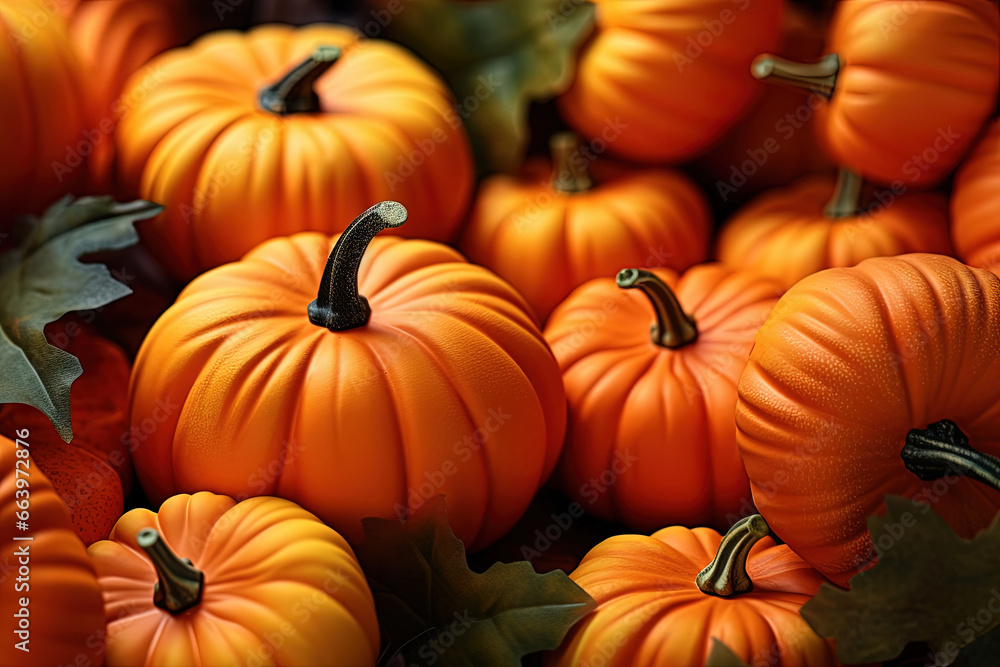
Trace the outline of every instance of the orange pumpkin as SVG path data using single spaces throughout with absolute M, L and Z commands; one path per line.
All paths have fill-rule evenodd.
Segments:
M 916 254 L 865 260 L 855 267 L 830 269 L 805 278 L 786 293 L 760 331 L 740 383 L 736 418 L 739 444 L 758 509 L 782 541 L 836 583 L 845 587 L 851 576 L 873 564 L 877 555 L 865 519 L 883 509 L 885 493 L 912 498 L 919 513 L 932 507 L 966 538 L 989 524 L 1000 507 L 1000 493 L 973 480 L 947 474 L 953 471 L 982 477 L 983 458 L 962 442 L 966 435 L 974 448 L 996 456 L 1000 450 L 1000 278 L 985 270 L 971 268 L 944 256 Z M 971 457 L 980 463 L 957 463 Z
M 838 2 L 825 57 L 818 63 L 805 65 L 766 55 L 756 60 L 751 70 L 754 76 L 808 89 L 830 99 L 817 110 L 817 127 L 822 142 L 833 160 L 876 182 L 926 186 L 940 181 L 955 167 L 995 107 L 1000 71 L 1000 21 L 996 5 L 985 0 L 952 0 L 948 2 L 910 2 L 906 0 L 844 0 Z
M 0 435 L 0 457 L 3 473 L 0 479 L 0 630 L 4 638 L 0 645 L 0 664 L 24 667 L 51 667 L 55 665 L 100 665 L 105 624 L 100 591 L 94 569 L 83 544 L 74 532 L 68 509 L 29 455 L 34 445 L 33 432 L 26 428 L 14 432 L 17 442 Z M 18 521 L 27 522 L 27 530 L 17 530 Z
M 209 667 L 220 665 L 374 666 L 379 652 L 379 633 L 372 594 L 351 548 L 341 536 L 294 503 L 279 498 L 259 497 L 239 503 L 228 497 L 203 492 L 169 498 L 156 513 L 143 509 L 132 510 L 120 518 L 109 538 L 88 548 L 102 589 L 107 622 L 106 667 Z
M 139 229 L 147 245 L 176 276 L 185 278 L 240 257 L 265 239 L 305 231 L 339 232 L 354 213 L 390 196 L 417 210 L 406 235 L 443 240 L 451 238 L 465 213 L 474 182 L 470 147 L 446 87 L 430 69 L 400 47 L 380 40 L 359 40 L 357 32 L 338 26 L 313 25 L 299 29 L 283 26 L 262 26 L 245 33 L 221 31 L 200 38 L 192 46 L 162 54 L 129 81 L 125 95 L 137 102 L 116 131 L 119 175 L 125 187 L 166 206 L 165 212 Z
M 996 273 L 1000 272 L 1000 119 L 994 119 L 976 147 L 956 174 L 951 201 L 952 237 L 959 257 L 968 264 L 988 269 Z
M 838 665 L 832 641 L 819 638 L 797 611 L 815 594 L 824 579 L 784 545 L 775 545 L 760 514 L 736 522 L 724 537 L 709 528 L 688 529 L 676 526 L 660 530 L 651 536 L 617 535 L 594 547 L 570 576 L 599 603 L 597 609 L 575 626 L 548 663 L 553 667 L 602 664 L 607 667 L 703 667 L 717 639 L 747 664 L 783 667 L 832 667 Z
M 591 279 L 614 273 L 625 265 L 666 266 L 680 271 L 706 258 L 711 215 L 703 196 L 691 182 L 679 172 L 657 169 L 638 170 L 602 160 L 593 163 L 593 181 L 589 164 L 596 156 L 572 134 L 560 134 L 551 139 L 552 161 L 532 160 L 518 178 L 499 174 L 483 181 L 461 246 L 470 259 L 493 270 L 519 290 L 542 321 L 577 286 Z
M 854 265 L 869 257 L 897 255 L 914 252 L 951 254 L 947 199 L 938 192 L 896 193 L 889 189 L 878 189 L 866 207 L 858 206 L 862 183 L 854 172 L 842 169 L 836 181 L 832 176 L 814 176 L 803 178 L 787 188 L 764 193 L 734 215 L 718 237 L 717 257 L 731 267 L 752 269 L 777 279 L 786 289 L 805 276 L 827 268 Z
M 777 47 L 780 37 L 782 4 L 781 0 L 644 0 L 595 0 L 597 28 L 589 42 L 581 50 L 574 83 L 558 101 L 560 113 L 575 130 L 621 156 L 645 162 L 681 161 L 708 147 L 742 116 L 758 90 L 754 80 L 745 73 L 755 54 Z
M 133 428 L 149 420 L 134 458 L 143 489 L 155 500 L 179 491 L 205 489 L 236 496 L 270 494 L 294 500 L 352 539 L 360 538 L 363 516 L 401 517 L 440 492 L 448 496 L 452 529 L 470 548 L 477 549 L 495 540 L 514 524 L 556 464 L 565 432 L 565 400 L 558 368 L 524 300 L 509 285 L 484 268 L 467 263 L 458 252 L 438 243 L 390 237 L 371 240 L 379 230 L 403 224 L 407 211 L 395 202 L 382 202 L 359 216 L 338 239 L 311 232 L 266 242 L 237 263 L 218 268 L 193 281 L 154 326 L 140 350 L 132 376 L 130 405 Z M 164 400 L 184 408 L 165 413 L 156 409 Z
M 0 30 L 9 42 L 0 51 L 0 97 L 5 101 L 0 107 L 0 144 L 4 152 L 0 167 L 0 219 L 18 213 L 32 212 L 47 205 L 61 194 L 72 191 L 84 172 L 71 165 L 70 152 L 82 140 L 86 121 L 85 96 L 80 65 L 70 44 L 64 19 L 34 0 L 0 0 Z
M 622 270 L 616 279 L 595 279 L 578 288 L 553 313 L 544 332 L 563 373 L 570 414 L 566 447 L 560 463 L 560 480 L 571 497 L 600 518 L 619 520 L 642 531 L 672 523 L 726 525 L 750 509 L 748 481 L 736 447 L 733 415 L 736 399 L 735 386 L 757 331 L 781 293 L 777 285 L 763 277 L 712 264 L 695 266 L 679 277 L 671 270 Z

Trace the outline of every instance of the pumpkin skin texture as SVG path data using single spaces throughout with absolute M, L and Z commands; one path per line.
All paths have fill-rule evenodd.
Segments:
M 782 1 L 766 0 L 735 4 L 730 0 L 650 0 L 642 3 L 629 0 L 596 0 L 596 32 L 580 54 L 575 79 L 570 89 L 558 99 L 560 113 L 570 126 L 589 139 L 602 138 L 610 152 L 636 161 L 651 162 L 680 161 L 708 147 L 740 118 L 759 89 L 746 70 L 759 51 L 776 48 L 780 40 Z M 700 47 L 696 39 L 711 40 L 708 47 Z M 714 37 L 708 24 L 722 30 Z
M 487 178 L 480 188 L 461 247 L 470 259 L 493 270 L 519 290 L 542 321 L 576 287 L 590 279 L 613 274 L 625 266 L 662 266 L 680 271 L 706 258 L 711 215 L 703 196 L 691 182 L 679 172 L 660 169 L 639 170 L 603 160 L 590 166 L 596 185 L 579 192 L 563 191 L 549 183 L 552 166 L 546 159 L 531 160 L 519 176 L 498 175 Z
M 752 201 L 732 217 L 719 236 L 717 254 L 720 261 L 735 268 L 751 269 L 772 277 L 787 289 L 803 277 L 827 268 L 855 265 L 866 258 L 920 252 L 950 254 L 952 250 L 949 232 L 947 199 L 938 192 L 911 192 L 897 195 L 888 190 L 879 190 L 880 196 L 893 198 L 886 206 L 874 200 L 865 208 L 859 209 L 854 200 L 841 214 L 830 214 L 824 209 L 830 199 L 838 194 L 833 175 L 816 175 L 801 179 L 785 189 L 768 191 Z
M 86 101 L 80 65 L 70 44 L 64 20 L 32 0 L 0 0 L 0 31 L 9 38 L 0 52 L 0 95 L 6 102 L 0 106 L 0 144 L 4 150 L 4 158 L 0 163 L 0 219 L 19 213 L 34 212 L 75 187 L 83 174 L 83 170 L 67 166 L 67 150 L 82 140 L 86 121 Z
M 749 272 L 733 271 L 715 263 L 695 266 L 681 276 L 667 269 L 650 271 L 670 286 L 683 309 L 696 322 L 697 339 L 674 350 L 657 344 L 650 337 L 653 310 L 644 295 L 620 289 L 610 277 L 593 280 L 576 289 L 553 313 L 544 332 L 562 371 L 569 407 L 567 443 L 559 466 L 559 477 L 565 491 L 598 518 L 618 520 L 640 531 L 670 523 L 725 526 L 749 507 L 749 484 L 736 446 L 733 413 L 736 400 L 736 385 L 758 327 L 763 323 L 782 292 L 773 281 Z M 613 484 L 608 484 L 608 470 L 613 474 Z
M 740 382 L 736 418 L 739 446 L 750 479 L 756 506 L 779 537 L 814 567 L 842 587 L 855 574 L 874 563 L 875 555 L 866 523 L 867 516 L 882 511 L 887 492 L 914 499 L 916 509 L 931 505 L 960 535 L 969 538 L 991 521 L 1000 505 L 1000 494 L 969 478 L 952 478 L 953 483 L 923 481 L 906 469 L 901 455 L 909 429 L 922 429 L 941 420 L 952 420 L 968 436 L 971 447 L 995 456 L 1000 453 L 1000 278 L 985 270 L 971 268 L 944 256 L 916 254 L 865 260 L 855 267 L 830 269 L 805 278 L 788 291 L 760 330 Z
M 959 257 L 967 264 L 988 269 L 996 273 L 1000 272 L 1000 120 L 994 119 L 976 147 L 957 173 L 954 183 L 951 203 L 952 225 L 952 237 Z
M 269 494 L 294 500 L 351 539 L 361 539 L 361 517 L 395 517 L 441 492 L 448 497 L 451 527 L 471 550 L 484 547 L 511 528 L 557 463 L 565 431 L 565 399 L 558 368 L 524 300 L 506 283 L 445 245 L 390 236 L 375 238 L 360 264 L 357 287 L 370 303 L 371 317 L 366 325 L 336 333 L 311 323 L 306 314 L 335 239 L 318 233 L 305 233 L 264 243 L 238 262 L 213 270 L 193 281 L 150 331 L 138 355 L 131 380 L 131 424 L 156 424 L 135 452 L 136 471 L 148 496 L 159 499 L 175 492 L 203 488 L 234 496 Z M 165 414 L 154 412 L 160 399 L 183 407 Z
M 116 134 L 119 176 L 127 191 L 166 205 L 165 212 L 139 229 L 146 244 L 178 278 L 189 278 L 209 268 L 236 260 L 265 239 L 306 231 L 339 232 L 355 213 L 390 195 L 416 212 L 402 235 L 445 240 L 454 236 L 472 194 L 473 174 L 472 154 L 448 90 L 432 71 L 401 47 L 380 40 L 357 41 L 355 30 L 335 26 L 313 25 L 299 29 L 282 26 L 262 26 L 245 33 L 221 31 L 205 35 L 188 47 L 164 53 L 148 64 L 157 79 L 138 73 L 128 82 L 126 95 L 142 94 L 141 100 L 122 120 Z M 314 85 L 320 112 L 283 115 L 262 109 L 258 96 L 321 46 L 339 47 L 342 53 Z
M 74 532 L 68 509 L 47 479 L 30 458 L 17 457 L 15 442 L 0 435 L 0 456 L 3 473 L 0 483 L 0 568 L 4 574 L 0 578 L 0 630 L 5 636 L 0 648 L 0 664 L 27 667 L 80 664 L 101 665 L 100 639 L 104 636 L 105 624 L 101 594 L 95 571 L 83 544 Z M 29 596 L 30 631 L 29 652 L 18 650 L 14 645 L 24 639 L 16 634 L 18 623 L 15 617 L 21 596 Z M 16 486 L 19 479 L 28 479 L 29 531 L 14 530 L 20 508 L 15 503 L 25 498 L 24 491 Z M 27 544 L 29 553 L 30 590 L 15 590 L 21 555 L 18 551 Z M 14 541 L 14 536 L 33 536 L 33 541 Z M 30 432 L 22 440 L 33 446 Z M 21 436 L 31 429 L 17 431 Z
M 722 538 L 713 529 L 672 526 L 647 535 L 617 535 L 593 548 L 570 577 L 598 602 L 597 609 L 575 626 L 548 663 L 550 667 L 602 664 L 611 667 L 703 667 L 717 637 L 747 664 L 766 664 L 781 667 L 832 667 L 838 664 L 832 642 L 818 637 L 800 616 L 797 610 L 815 594 L 824 579 L 785 545 L 776 545 L 769 536 L 752 546 L 745 567 L 755 586 L 751 592 L 727 598 L 704 594 L 695 583 L 700 571 L 712 562 Z
M 239 503 L 228 497 L 203 492 L 169 498 L 156 513 L 141 508 L 130 511 L 118 521 L 108 540 L 95 543 L 89 549 L 103 593 L 108 629 L 106 667 L 210 667 L 214 665 L 297 665 L 321 667 L 374 665 L 379 651 L 379 633 L 372 594 L 351 548 L 341 536 L 294 503 L 279 498 L 257 497 Z M 159 575 L 141 545 L 141 530 L 154 528 L 178 558 L 188 558 L 204 575 L 200 602 L 176 615 L 154 604 L 154 588 Z M 276 635 L 284 641 L 268 639 Z

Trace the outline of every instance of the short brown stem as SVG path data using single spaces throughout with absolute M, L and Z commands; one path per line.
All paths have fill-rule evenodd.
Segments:
M 550 151 L 552 162 L 552 170 L 551 181 L 556 190 L 565 193 L 573 193 L 585 191 L 592 187 L 592 180 L 589 173 L 589 161 L 582 151 L 582 143 L 578 135 L 572 132 L 562 132 L 552 136 L 550 140 Z
M 314 83 L 341 57 L 341 49 L 333 46 L 320 46 L 312 54 L 273 85 L 263 88 L 259 94 L 259 105 L 265 110 L 282 115 L 297 113 L 320 112 L 321 108 L 319 99 L 314 89 Z
M 907 433 L 906 442 L 901 452 L 901 456 L 907 469 L 923 481 L 932 481 L 950 474 L 969 477 L 1000 491 L 1000 459 L 972 448 L 967 437 L 954 422 L 945 419 L 931 424 L 925 429 L 912 429 Z
M 644 269 L 623 269 L 616 275 L 616 284 L 623 289 L 638 288 L 645 294 L 653 306 L 656 316 L 656 323 L 651 326 L 651 336 L 654 343 L 669 348 L 678 348 L 691 343 L 697 339 L 698 333 L 694 319 L 683 310 L 676 296 L 667 284 L 656 275 Z
M 165 609 L 172 614 L 178 614 L 198 604 L 201 600 L 204 583 L 204 573 L 192 566 L 189 560 L 180 558 L 166 545 L 157 530 L 148 528 L 140 531 L 137 536 L 137 543 L 148 555 L 158 575 L 158 580 L 154 587 L 154 604 L 158 607 Z
M 763 54 L 755 58 L 751 66 L 751 73 L 755 78 L 782 85 L 794 87 L 820 94 L 828 99 L 833 95 L 836 80 L 840 65 L 839 57 L 835 54 L 825 56 L 817 63 L 799 63 L 769 54 Z
M 846 167 L 842 167 L 839 171 L 833 194 L 823 210 L 824 216 L 831 218 L 841 218 L 856 215 L 859 207 L 859 199 L 863 180 L 861 176 Z
M 744 518 L 734 524 L 722 539 L 713 562 L 700 572 L 696 579 L 697 586 L 703 593 L 720 597 L 730 597 L 751 592 L 754 585 L 747 572 L 746 563 L 750 551 L 757 542 L 769 534 L 769 527 L 761 515 L 756 514 Z

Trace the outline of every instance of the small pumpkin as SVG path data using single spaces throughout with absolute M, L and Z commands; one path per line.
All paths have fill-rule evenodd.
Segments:
M 642 162 L 680 161 L 706 148 L 738 120 L 759 91 L 745 70 L 760 50 L 773 49 L 779 44 L 783 3 L 778 0 L 758 0 L 736 3 L 731 0 L 596 0 L 596 32 L 581 51 L 573 86 L 557 100 L 560 112 L 570 126 L 589 139 L 601 142 L 612 153 Z
M 726 525 L 750 508 L 748 481 L 736 446 L 733 413 L 736 401 L 736 385 L 756 333 L 782 292 L 775 282 L 751 272 L 734 271 L 717 264 L 697 265 L 680 276 L 669 270 L 621 270 L 616 279 L 602 278 L 585 283 L 554 311 L 544 331 L 562 370 L 569 407 L 568 435 L 558 474 L 567 493 L 593 514 L 643 530 L 674 523 L 689 525 Z
M 598 602 L 597 609 L 575 626 L 548 663 L 552 667 L 601 664 L 610 667 L 703 667 L 717 639 L 726 645 L 733 654 L 748 664 L 766 664 L 781 667 L 832 667 L 838 665 L 832 641 L 820 638 L 797 612 L 825 580 L 785 545 L 776 545 L 768 535 L 768 526 L 759 514 L 736 521 L 724 537 L 710 528 L 667 527 L 651 535 L 618 535 L 605 540 L 590 551 L 570 577 Z
M 3 475 L 0 481 L 0 626 L 4 639 L 0 644 L 0 664 L 24 667 L 51 667 L 55 665 L 101 664 L 102 647 L 105 625 L 101 594 L 95 571 L 84 545 L 76 535 L 66 506 L 30 456 L 34 443 L 32 429 L 25 428 L 15 431 L 16 441 L 0 436 L 0 457 Z M 20 520 L 26 523 L 27 529 L 18 529 Z
M 866 522 L 868 516 L 882 511 L 887 492 L 913 499 L 915 508 L 934 508 L 961 536 L 969 538 L 992 521 L 1000 505 L 1000 492 L 949 472 L 974 475 L 991 466 L 1000 480 L 1000 466 L 986 462 L 969 445 L 993 457 L 1000 451 L 1000 277 L 940 255 L 916 254 L 868 259 L 854 267 L 829 269 L 802 279 L 784 295 L 760 330 L 740 382 L 736 418 L 739 448 L 749 476 L 756 506 L 774 530 L 794 551 L 837 584 L 845 587 L 851 577 L 875 563 L 877 557 Z
M 1000 71 L 1000 17 L 995 4 L 982 0 L 913 3 L 906 0 L 844 0 L 839 3 L 829 33 L 827 53 L 818 63 L 802 64 L 767 55 L 756 59 L 751 70 L 755 77 L 806 89 L 829 99 L 817 112 L 817 130 L 831 159 L 874 181 L 887 184 L 897 181 L 921 187 L 939 182 L 956 166 L 995 107 Z
M 106 667 L 211 667 L 215 665 L 296 665 L 322 667 L 375 665 L 379 649 L 379 632 L 372 593 L 351 548 L 340 535 L 294 503 L 279 498 L 257 497 L 239 503 L 228 497 L 204 492 L 168 498 L 156 513 L 142 508 L 129 511 L 117 522 L 108 540 L 92 544 L 89 549 L 102 591 L 107 622 Z
M 144 241 L 174 275 L 183 279 L 240 257 L 265 239 L 306 231 L 339 232 L 354 213 L 391 196 L 417 211 L 405 235 L 444 240 L 453 237 L 470 201 L 474 175 L 470 148 L 447 88 L 432 71 L 404 49 L 385 41 L 360 39 L 356 30 L 323 24 L 299 28 L 273 25 L 258 27 L 246 33 L 219 30 L 154 59 L 127 83 L 125 95 L 137 101 L 117 129 L 118 173 L 125 188 L 166 206 L 165 212 L 141 228 Z
M 819 175 L 802 178 L 787 188 L 768 191 L 752 201 L 732 217 L 718 237 L 717 257 L 731 267 L 752 269 L 777 279 L 786 289 L 805 276 L 826 268 L 855 265 L 866 258 L 920 252 L 950 254 L 952 250 L 949 234 L 947 198 L 936 192 L 897 192 L 878 188 L 865 206 L 858 205 L 863 182 L 853 171 L 841 169 L 838 177 Z
M 958 256 L 967 264 L 989 269 L 995 273 L 1000 273 L 1000 119 L 995 118 L 956 175 L 951 200 L 952 236 Z
M 439 493 L 447 496 L 454 533 L 473 550 L 490 543 L 511 528 L 556 464 L 565 432 L 565 399 L 558 367 L 527 305 L 512 287 L 484 268 L 467 263 L 459 253 L 443 244 L 395 237 L 372 239 L 382 229 L 398 227 L 407 219 L 404 206 L 385 201 L 363 213 L 337 238 L 311 232 L 266 242 L 238 262 L 208 272 L 191 283 L 150 331 L 136 359 L 130 389 L 131 424 L 155 423 L 134 453 L 137 473 L 146 493 L 156 501 L 179 491 L 210 490 L 229 495 L 276 495 L 294 500 L 352 539 L 360 539 L 362 517 L 402 517 Z M 165 400 L 184 407 L 164 415 L 156 407 Z
M 0 144 L 4 152 L 0 167 L 0 220 L 10 215 L 37 211 L 77 185 L 85 172 L 73 160 L 72 153 L 76 145 L 85 139 L 83 133 L 87 123 L 85 93 L 80 63 L 70 44 L 65 20 L 34 0 L 0 0 L 0 30 L 7 38 L 7 46 L 0 51 L 0 97 L 5 101 L 0 107 Z
M 556 134 L 551 141 L 552 162 L 538 159 L 529 162 L 520 176 L 495 175 L 481 185 L 461 247 L 470 259 L 497 272 L 524 296 L 542 321 L 574 288 L 588 280 L 613 273 L 628 265 L 661 266 L 681 270 L 706 258 L 710 223 L 708 206 L 698 189 L 680 172 L 661 169 L 637 169 L 600 159 L 572 133 Z

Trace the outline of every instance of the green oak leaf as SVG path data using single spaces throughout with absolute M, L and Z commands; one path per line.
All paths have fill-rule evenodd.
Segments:
M 539 575 L 526 560 L 508 564 L 496 563 L 480 575 L 469 570 L 463 545 L 449 527 L 443 495 L 434 497 L 405 521 L 369 518 L 363 520 L 365 538 L 355 550 L 374 594 L 383 637 L 388 643 L 381 665 L 435 664 L 444 667 L 472 665 L 519 666 L 524 655 L 557 647 L 570 627 L 596 607 L 596 602 L 561 570 Z
M 71 311 L 97 308 L 131 293 L 131 289 L 115 279 L 103 264 L 81 263 L 80 257 L 102 251 L 116 250 L 133 244 L 139 239 L 132 223 L 158 214 L 163 207 L 146 201 L 117 203 L 107 196 L 76 199 L 66 197 L 49 208 L 18 247 L 0 255 L 0 369 L 0 403 L 23 403 L 39 409 L 48 416 L 63 439 L 68 442 L 72 439 L 70 411 L 70 387 L 83 371 L 76 357 L 47 342 L 43 327 Z
M 891 660 L 901 653 L 908 642 L 924 642 L 933 653 L 943 652 L 956 656 L 961 649 L 1000 624 L 1000 522 L 996 519 L 971 540 L 961 539 L 929 505 L 917 503 L 892 495 L 886 495 L 886 515 L 868 517 L 869 530 L 880 551 L 876 566 L 851 578 L 849 591 L 824 583 L 814 598 L 801 608 L 801 616 L 822 636 L 837 639 L 838 659 L 849 664 Z
M 705 663 L 705 667 L 749 667 L 718 638 L 712 637 L 712 649 Z
M 425 0 L 401 3 L 397 0 L 369 0 L 373 16 L 379 17 L 389 36 L 414 50 L 442 73 L 450 85 L 457 101 L 455 110 L 466 126 L 481 173 L 517 170 L 522 162 L 528 141 L 527 114 L 531 101 L 544 101 L 567 90 L 573 78 L 577 48 L 590 33 L 594 24 L 594 6 L 584 0 L 482 0 L 478 2 L 464 2 L 460 0 Z

